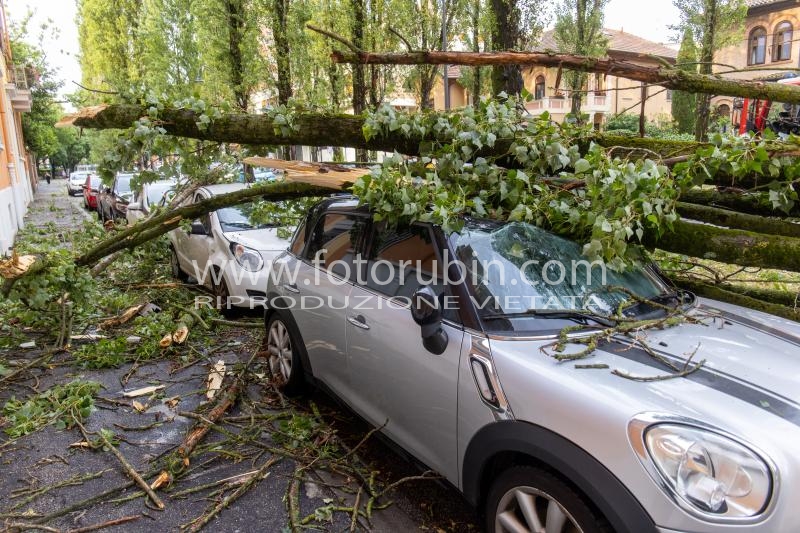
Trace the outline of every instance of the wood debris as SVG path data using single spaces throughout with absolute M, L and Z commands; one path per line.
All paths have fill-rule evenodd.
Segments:
M 244 163 L 254 166 L 271 168 L 283 170 L 287 181 L 341 189 L 353 183 L 360 177 L 370 173 L 369 169 L 347 167 L 342 165 L 319 163 L 311 163 L 300 161 L 291 161 L 261 157 L 251 157 L 244 159 Z
M 226 372 L 226 366 L 224 360 L 218 360 L 216 364 L 212 367 L 206 380 L 206 384 L 207 388 L 206 397 L 208 400 L 212 400 L 220 389 Z
M 130 391 L 125 391 L 122 393 L 123 397 L 132 398 L 151 394 L 152 393 L 165 388 L 165 385 L 155 385 L 141 388 Z
M 36 255 L 27 255 L 21 256 L 17 255 L 16 251 L 12 251 L 12 256 L 8 259 L 4 259 L 0 260 L 0 276 L 6 279 L 15 279 L 20 277 L 26 273 L 34 264 L 37 260 Z

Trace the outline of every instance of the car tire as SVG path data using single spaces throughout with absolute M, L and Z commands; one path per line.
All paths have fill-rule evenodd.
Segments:
M 306 357 L 305 350 L 305 345 L 294 321 L 280 312 L 274 311 L 268 318 L 266 328 L 266 343 L 268 355 L 268 365 L 273 378 L 278 384 L 279 389 L 288 396 L 295 396 L 303 394 L 306 390 L 306 383 L 302 361 Z
M 611 533 L 613 530 L 602 515 L 592 508 L 590 504 L 569 485 L 555 475 L 541 468 L 526 466 L 515 466 L 504 471 L 494 480 L 488 494 L 485 511 L 487 533 L 500 533 L 508 531 L 554 531 L 562 533 Z
M 170 246 L 170 264 L 172 275 L 172 277 L 183 283 L 188 282 L 188 277 L 181 269 L 177 252 L 173 246 Z
M 215 308 L 227 319 L 239 318 L 240 312 L 237 308 L 230 305 L 230 293 L 226 282 L 222 273 L 218 269 L 215 276 L 219 278 L 219 282 L 212 278 L 212 291 L 215 298 Z

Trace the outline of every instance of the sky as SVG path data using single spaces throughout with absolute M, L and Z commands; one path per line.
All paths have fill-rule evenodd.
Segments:
M 78 87 L 71 82 L 81 82 L 81 77 L 78 59 L 79 49 L 77 28 L 75 23 L 76 9 L 75 0 L 15 0 L 6 7 L 8 17 L 13 21 L 20 21 L 29 10 L 34 14 L 29 26 L 31 42 L 37 42 L 41 25 L 52 21 L 52 29 L 45 32 L 44 46 L 51 66 L 57 70 L 58 76 L 64 83 L 60 94 L 73 93 Z M 670 0 L 610 0 L 606 10 L 605 27 L 612 29 L 620 29 L 651 40 L 664 43 L 673 40 L 674 36 L 667 26 L 678 22 L 678 13 Z

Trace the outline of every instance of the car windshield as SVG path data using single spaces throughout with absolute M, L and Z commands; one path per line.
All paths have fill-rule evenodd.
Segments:
M 275 224 L 266 223 L 262 224 L 254 224 L 251 220 L 251 216 L 254 208 L 254 204 L 250 203 L 223 208 L 216 211 L 221 227 L 223 232 L 261 229 L 271 227 L 275 227 Z
M 174 187 L 174 183 L 152 183 L 147 186 L 147 192 L 146 190 L 148 204 L 157 206 L 166 192 Z
M 502 223 L 470 220 L 460 234 L 452 236 L 456 258 L 466 269 L 467 283 L 471 288 L 474 300 L 483 317 L 502 316 L 506 318 L 536 314 L 582 312 L 598 315 L 615 315 L 620 304 L 629 301 L 632 295 L 642 299 L 651 299 L 664 294 L 669 289 L 652 271 L 641 267 L 631 267 L 624 271 L 614 271 L 599 262 L 590 263 L 582 253 L 582 247 L 578 244 L 527 223 L 520 222 Z
M 130 183 L 133 176 L 131 175 L 119 175 L 117 178 L 116 192 L 121 195 L 131 192 L 131 187 Z

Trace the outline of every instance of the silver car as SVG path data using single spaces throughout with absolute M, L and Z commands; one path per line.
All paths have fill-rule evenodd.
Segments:
M 653 266 L 600 275 L 603 264 L 587 264 L 578 245 L 528 224 L 467 220 L 461 232 L 449 234 L 427 223 L 393 230 L 351 199 L 337 198 L 321 202 L 298 229 L 288 251 L 275 261 L 269 282 L 266 321 L 270 367 L 288 393 L 301 393 L 310 382 L 323 386 L 416 458 L 445 476 L 485 518 L 486 530 L 494 532 L 789 532 L 800 531 L 800 516 L 794 507 L 800 500 L 800 324 L 755 311 L 699 298 L 671 287 Z M 659 325 L 622 335 L 614 325 L 609 317 Z M 686 319 L 666 321 L 678 309 Z M 573 263 L 580 279 L 569 279 Z

